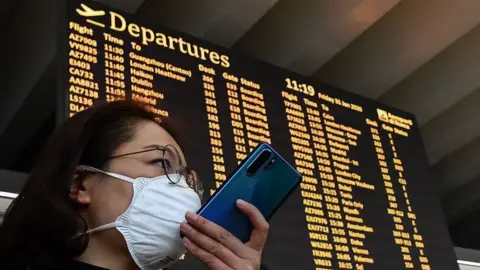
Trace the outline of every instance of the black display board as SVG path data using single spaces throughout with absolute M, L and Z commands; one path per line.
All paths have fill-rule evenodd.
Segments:
M 297 74 L 266 64 L 171 30 L 138 24 L 135 18 L 91 2 L 67 1 L 67 19 L 62 26 L 60 53 L 63 60 L 61 83 L 63 119 L 102 100 L 132 99 L 147 104 L 161 120 L 173 123 L 181 132 L 183 147 L 190 165 L 199 171 L 207 192 L 213 192 L 257 143 L 264 141 L 270 143 L 305 176 L 301 185 L 271 220 L 271 229 L 263 260 L 272 269 L 458 269 L 438 198 L 432 186 L 429 166 L 416 122 L 412 115 L 376 102 L 311 80 Z M 175 265 L 174 269 L 204 269 L 188 254 L 184 260 Z

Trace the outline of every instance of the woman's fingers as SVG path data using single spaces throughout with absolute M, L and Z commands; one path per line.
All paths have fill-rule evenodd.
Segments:
M 263 248 L 266 241 L 269 229 L 269 225 L 268 223 L 261 213 L 256 207 L 249 203 L 242 200 L 237 200 L 237 206 L 241 212 L 247 215 L 253 227 L 253 230 L 249 240 L 246 245 L 251 248 L 258 251 L 262 251 Z
M 219 242 L 213 239 L 189 225 L 189 224 L 185 222 L 181 224 L 180 228 L 183 234 L 185 235 L 184 240 L 184 244 L 188 245 L 189 244 L 196 249 L 196 253 L 192 252 L 195 256 L 200 255 L 199 259 L 201 259 L 205 263 L 211 263 L 212 260 L 219 259 L 229 266 L 235 268 L 241 263 L 240 261 L 241 259 L 229 249 Z
M 230 267 L 224 262 L 218 258 L 214 255 L 208 252 L 197 245 L 191 240 L 186 235 L 183 239 L 183 242 L 186 249 L 193 255 L 201 261 L 210 269 L 216 270 L 217 269 L 233 269 Z
M 222 245 L 230 250 L 239 257 L 244 258 L 248 256 L 245 246 L 239 239 L 234 236 L 229 232 L 220 226 L 206 219 L 191 212 L 187 212 L 186 219 L 190 225 L 192 225 L 195 229 L 209 237 Z
M 191 212 L 187 212 L 186 217 L 187 222 L 181 224 L 181 230 L 184 235 L 184 244 L 187 250 L 204 263 L 211 269 L 258 269 L 261 258 L 261 253 L 268 235 L 269 224 L 258 209 L 252 205 L 238 199 L 237 208 L 248 217 L 253 227 L 253 230 L 248 243 L 244 244 L 237 238 L 220 226 L 210 221 Z

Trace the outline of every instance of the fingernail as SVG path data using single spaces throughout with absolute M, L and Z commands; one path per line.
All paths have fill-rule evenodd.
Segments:
M 198 216 L 194 213 L 190 211 L 187 211 L 186 215 L 185 215 L 187 220 L 191 221 L 195 221 L 196 220 Z
M 237 205 L 243 207 L 247 205 L 247 204 L 244 200 L 240 199 L 237 200 Z
M 182 224 L 181 222 L 180 229 L 181 231 L 187 233 L 185 232 L 189 232 L 192 228 L 188 223 L 184 222 Z

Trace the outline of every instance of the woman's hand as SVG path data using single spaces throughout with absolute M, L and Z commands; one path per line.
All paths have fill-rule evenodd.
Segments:
M 213 270 L 234 269 L 256 270 L 260 269 L 261 255 L 268 233 L 269 225 L 263 216 L 256 207 L 242 200 L 237 200 L 237 206 L 241 212 L 248 216 L 253 228 L 252 233 L 248 242 L 244 244 L 240 240 L 218 225 L 210 221 L 191 212 L 187 212 L 186 217 L 187 222 L 181 224 L 181 230 L 184 235 L 183 242 L 186 249 L 211 269 Z

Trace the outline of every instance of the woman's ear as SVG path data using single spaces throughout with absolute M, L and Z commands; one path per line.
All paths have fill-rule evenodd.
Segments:
M 92 177 L 88 175 L 88 172 L 86 172 L 80 168 L 77 168 L 76 172 L 73 178 L 70 190 L 69 197 L 75 202 L 81 205 L 86 205 L 90 204 L 91 200 L 90 192 L 88 188 L 86 188 L 85 182 L 89 182 L 87 178 L 88 178 Z

